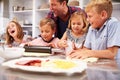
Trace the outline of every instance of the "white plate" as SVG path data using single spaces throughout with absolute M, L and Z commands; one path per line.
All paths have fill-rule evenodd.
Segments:
M 44 67 L 30 66 L 26 66 L 18 65 L 15 63 L 20 61 L 27 60 L 43 60 L 41 61 L 45 60 L 49 60 L 47 59 L 40 58 L 26 57 L 28 58 L 23 58 L 11 60 L 7 62 L 5 62 L 1 65 L 3 66 L 11 68 L 23 70 L 27 71 L 38 72 L 44 72 L 59 73 L 65 73 L 69 75 L 73 74 L 74 73 L 80 73 L 84 71 L 87 67 L 87 63 L 80 61 L 77 60 L 77 61 L 72 60 L 72 62 L 74 62 L 77 66 L 74 67 L 69 69 L 62 69 L 58 68 L 60 69 L 56 68 L 54 68 L 47 66 L 49 67 Z M 54 60 L 52 61 L 57 60 L 61 60 L 65 61 L 67 60 L 59 59 L 48 59 L 50 60 Z
M 24 51 L 23 56 L 38 56 L 36 57 L 43 56 L 49 56 L 53 54 L 48 53 L 42 53 L 30 52 L 25 52 Z

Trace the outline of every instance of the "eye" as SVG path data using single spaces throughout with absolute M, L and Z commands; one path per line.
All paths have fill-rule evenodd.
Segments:
M 73 25 L 75 25 L 74 21 L 72 24 Z
M 40 32 L 43 33 L 43 31 Z
M 49 33 L 51 31 L 46 31 L 44 32 Z
M 77 25 L 81 25 L 81 23 L 77 23 Z

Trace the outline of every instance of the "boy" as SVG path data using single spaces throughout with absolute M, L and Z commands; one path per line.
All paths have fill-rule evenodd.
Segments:
M 111 0 L 91 0 L 86 7 L 85 10 L 87 14 L 88 18 L 87 18 L 89 22 L 91 25 L 88 31 L 88 32 L 85 43 L 84 44 L 84 48 L 80 50 L 76 50 L 72 52 L 69 56 L 72 58 L 78 58 L 82 59 L 90 57 L 104 58 L 113 59 L 116 57 L 116 58 L 120 58 L 120 35 L 119 37 L 120 33 L 120 22 L 116 20 L 118 19 L 112 18 L 111 19 L 112 9 L 112 4 Z

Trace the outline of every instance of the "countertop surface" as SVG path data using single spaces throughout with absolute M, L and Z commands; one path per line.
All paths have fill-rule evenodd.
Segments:
M 96 62 L 86 64 L 88 65 L 88 66 L 86 70 L 81 73 L 77 73 L 72 75 L 67 75 L 63 73 L 55 73 L 43 72 L 45 73 L 41 72 L 34 72 L 26 71 L 15 69 L 8 68 L 6 67 L 0 66 L 0 80 L 120 80 L 120 60 L 111 60 L 105 59 L 101 59 Z M 58 58 L 58 56 L 63 59 L 66 58 L 62 55 L 59 55 L 55 56 L 50 56 L 50 58 Z

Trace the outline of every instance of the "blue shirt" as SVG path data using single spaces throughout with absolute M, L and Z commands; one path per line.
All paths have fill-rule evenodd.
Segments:
M 104 50 L 110 47 L 117 46 L 119 46 L 120 48 L 120 35 L 119 37 L 120 33 L 120 22 L 118 21 L 116 20 L 118 19 L 112 18 L 111 18 L 107 20 L 99 30 L 95 29 L 94 29 L 91 27 L 89 28 L 88 33 L 86 37 L 86 40 L 84 45 L 86 48 L 90 48 L 92 50 Z M 119 57 L 120 59 L 120 49 L 118 50 L 117 59 Z

